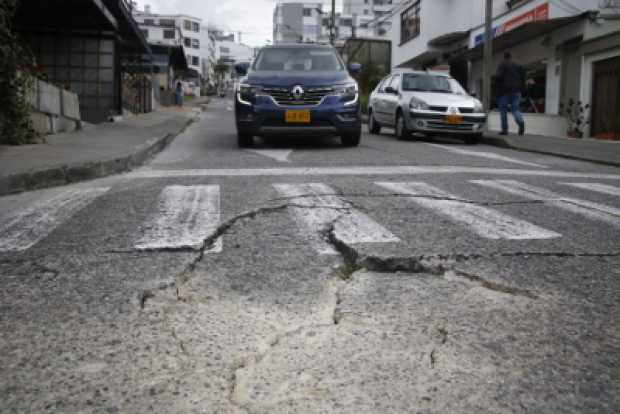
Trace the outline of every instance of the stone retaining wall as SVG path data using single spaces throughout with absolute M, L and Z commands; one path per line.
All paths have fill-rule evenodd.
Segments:
M 78 95 L 69 91 L 64 90 L 43 81 L 37 80 L 32 91 L 28 95 L 28 100 L 33 109 L 31 116 L 32 123 L 34 128 L 38 133 L 43 135 L 74 131 L 80 127 L 81 121 Z

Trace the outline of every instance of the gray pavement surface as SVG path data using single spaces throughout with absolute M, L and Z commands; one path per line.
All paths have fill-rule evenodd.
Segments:
M 128 173 L 66 186 L 0 197 L 0 358 L 0 412 L 127 413 L 539 413 L 617 413 L 620 403 L 620 168 L 484 145 L 468 146 L 450 139 L 397 141 L 388 129 L 380 135 L 364 134 L 360 148 L 341 148 L 337 140 L 258 140 L 251 150 L 237 149 L 231 101 L 219 99 L 148 165 Z M 153 249 L 135 247 L 151 239 Z M 416 195 L 394 188 L 417 189 Z
M 502 136 L 497 133 L 491 132 L 487 132 L 482 142 L 489 145 L 495 145 L 507 148 L 537 153 L 554 155 L 572 159 L 581 160 L 616 166 L 620 166 L 620 141 L 609 141 L 597 139 L 571 139 L 567 138 L 532 135 L 527 134 L 523 136 L 511 134 L 507 136 Z
M 47 136 L 44 143 L 19 146 L 0 146 L 0 195 L 35 189 L 45 188 L 104 176 L 129 170 L 140 165 L 162 149 L 190 123 L 197 113 L 190 108 L 181 109 L 171 108 L 137 116 L 126 117 L 122 122 L 91 125 L 82 130 L 69 133 L 64 133 Z

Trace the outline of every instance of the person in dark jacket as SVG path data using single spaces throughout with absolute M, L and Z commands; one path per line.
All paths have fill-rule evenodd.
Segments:
M 504 61 L 499 65 L 496 76 L 497 86 L 499 95 L 498 104 L 501 115 L 501 135 L 508 135 L 508 108 L 512 113 L 514 118 L 519 128 L 519 135 L 525 134 L 525 122 L 523 116 L 519 110 L 519 106 L 521 98 L 521 93 L 524 85 L 525 77 L 525 72 L 522 66 L 517 64 L 512 61 L 511 52 L 504 52 Z
M 177 107 L 178 106 L 183 106 L 183 88 L 182 84 L 180 80 L 178 80 L 176 84 L 175 93 L 175 98 Z

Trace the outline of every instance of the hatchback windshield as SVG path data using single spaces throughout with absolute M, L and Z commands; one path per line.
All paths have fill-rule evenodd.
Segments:
M 447 93 L 462 95 L 467 93 L 455 79 L 443 76 L 420 74 L 405 74 L 403 78 L 403 90 L 408 91 Z
M 254 65 L 254 70 L 259 71 L 330 71 L 345 70 L 341 61 L 333 50 L 326 48 L 268 48 L 262 50 Z

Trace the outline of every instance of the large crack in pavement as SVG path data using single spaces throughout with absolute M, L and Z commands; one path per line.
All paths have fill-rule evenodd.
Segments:
M 319 235 L 334 248 L 341 258 L 341 264 L 331 269 L 330 286 L 332 300 L 327 307 L 329 316 L 321 323 L 303 324 L 287 330 L 277 332 L 257 351 L 234 362 L 228 377 L 228 399 L 231 405 L 244 412 L 250 412 L 252 408 L 242 402 L 238 394 L 238 384 L 241 370 L 246 370 L 258 364 L 287 338 L 295 336 L 309 329 L 332 329 L 340 323 L 345 313 L 340 307 L 342 300 L 341 286 L 352 281 L 356 272 L 363 269 L 376 273 L 424 274 L 479 287 L 498 293 L 534 300 L 539 299 L 538 295 L 529 290 L 496 282 L 479 275 L 459 269 L 458 264 L 466 261 L 496 257 L 513 257 L 538 256 L 563 258 L 568 257 L 619 257 L 620 252 L 575 253 L 563 252 L 522 252 L 482 254 L 462 254 L 458 253 L 417 256 L 392 256 L 384 257 L 363 253 L 354 245 L 346 242 L 338 236 L 338 221 L 355 207 L 349 202 L 343 207 L 319 205 L 310 205 L 287 202 L 287 203 L 253 209 L 239 214 L 225 221 L 204 239 L 199 250 L 193 249 L 198 255 L 179 273 L 168 287 L 176 287 L 176 301 L 185 301 L 178 289 L 190 280 L 199 263 L 203 260 L 207 251 L 213 247 L 214 243 L 240 221 L 246 219 L 254 219 L 260 215 L 278 213 L 289 208 L 312 209 L 332 209 L 344 212 L 326 225 Z M 154 291 L 144 291 L 139 298 L 143 310 L 148 300 L 155 296 Z M 188 357 L 188 353 L 171 325 L 167 326 L 184 355 Z M 437 351 L 434 347 L 429 356 L 431 368 L 434 368 L 437 360 Z M 447 341 L 447 332 L 441 331 L 441 345 Z M 451 198 L 450 201 L 470 202 Z M 292 197 L 293 200 L 301 197 Z

